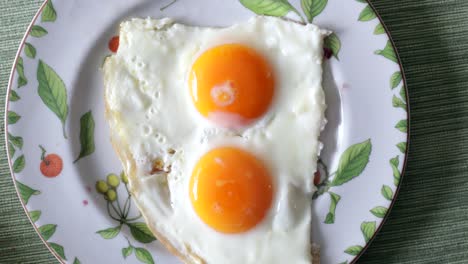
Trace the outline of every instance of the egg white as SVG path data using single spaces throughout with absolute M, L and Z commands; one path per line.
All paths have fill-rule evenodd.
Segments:
M 130 186 L 139 207 L 153 230 L 163 235 L 177 250 L 197 263 L 202 259 L 208 263 L 311 263 L 310 242 L 311 198 L 314 191 L 313 180 L 320 143 L 318 139 L 324 120 L 325 101 L 322 86 L 322 45 L 325 32 L 314 25 L 304 25 L 269 17 L 255 17 L 246 22 L 223 28 L 193 27 L 175 23 L 169 19 L 134 19 L 122 23 L 120 31 L 120 46 L 117 54 L 107 59 L 104 68 L 106 96 L 108 111 L 112 112 L 109 124 L 118 146 L 128 148 L 129 160 L 122 158 L 126 172 L 135 176 L 130 178 Z M 227 43 L 239 43 L 251 47 L 264 56 L 273 68 L 276 80 L 275 95 L 269 111 L 252 125 L 241 129 L 233 130 L 222 128 L 202 117 L 193 106 L 187 82 L 187 76 L 192 64 L 199 54 L 212 47 Z M 235 146 L 251 152 L 264 161 L 272 176 L 275 191 L 272 206 L 264 220 L 251 230 L 238 234 L 223 234 L 215 231 L 201 221 L 192 208 L 188 187 L 193 168 L 200 157 L 211 149 L 219 146 Z M 169 173 L 150 174 L 153 162 L 160 157 Z

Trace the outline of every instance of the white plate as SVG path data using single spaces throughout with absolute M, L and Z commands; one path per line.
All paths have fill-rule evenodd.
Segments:
M 25 209 L 42 238 L 60 260 L 72 263 L 118 263 L 125 261 L 129 263 L 179 263 L 147 231 L 142 219 L 133 205 L 127 218 L 137 218 L 119 227 L 114 209 L 95 189 L 95 183 L 113 172 L 119 175 L 121 167 L 109 141 L 109 132 L 104 117 L 103 86 L 99 69 L 104 57 L 109 54 L 108 42 L 116 33 L 119 22 L 130 17 L 171 17 L 181 22 L 198 25 L 225 26 L 246 20 L 255 14 L 236 0 L 225 1 L 203 0 L 193 1 L 179 0 L 160 12 L 160 9 L 171 1 L 135 0 L 87 0 L 75 1 L 55 0 L 42 6 L 22 42 L 10 80 L 6 128 L 11 170 Z M 297 11 L 285 1 L 267 0 L 245 0 L 247 6 L 253 8 L 258 1 L 268 6 L 263 10 L 273 10 L 280 15 L 291 10 L 287 16 L 296 20 L 312 18 L 315 23 L 336 33 L 326 42 L 333 56 L 325 62 L 325 87 L 329 107 L 327 111 L 328 124 L 321 138 L 325 144 L 320 163 L 320 193 L 313 201 L 313 241 L 321 247 L 322 263 L 352 262 L 362 253 L 382 224 L 395 198 L 406 159 L 408 118 L 404 80 L 399 61 L 390 39 L 372 7 L 366 1 L 302 0 L 313 5 L 308 11 L 302 8 L 300 1 L 290 1 Z M 129 195 L 123 183 L 117 189 L 121 208 Z M 49 162 L 46 170 L 40 170 L 45 161 Z M 45 149 L 44 158 L 40 145 Z M 56 177 L 44 177 L 57 173 Z

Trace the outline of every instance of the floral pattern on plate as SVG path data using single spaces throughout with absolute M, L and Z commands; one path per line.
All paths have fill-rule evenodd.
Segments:
M 222 26 L 244 20 L 254 14 L 283 17 L 301 23 L 315 23 L 334 32 L 324 41 L 324 85 L 327 96 L 329 123 L 321 138 L 325 144 L 314 180 L 319 189 L 313 199 L 313 241 L 322 246 L 322 263 L 352 263 L 363 251 L 375 235 L 395 199 L 400 182 L 407 152 L 408 106 L 404 77 L 397 54 L 384 26 L 372 6 L 364 0 L 350 1 L 345 3 L 335 0 L 234 0 L 221 3 L 210 0 L 200 0 L 197 4 L 187 1 L 122 1 L 95 1 L 87 0 L 75 5 L 70 1 L 50 0 L 45 2 L 35 18 L 21 46 L 10 82 L 6 122 L 8 152 L 12 174 L 20 197 L 32 223 L 51 251 L 63 262 L 78 263 L 109 262 L 150 263 L 180 263 L 177 259 L 169 254 L 152 235 L 132 202 L 125 175 L 108 172 L 122 170 L 111 148 L 104 113 L 101 78 L 99 70 L 103 59 L 119 45 L 115 35 L 118 21 L 130 16 L 172 16 L 192 23 Z M 106 256 L 94 255 L 95 251 L 106 252 Z

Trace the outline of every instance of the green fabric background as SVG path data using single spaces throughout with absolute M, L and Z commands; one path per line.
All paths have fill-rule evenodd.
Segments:
M 405 69 L 410 96 L 411 118 L 411 145 L 406 174 L 396 203 L 386 224 L 358 263 L 468 263 L 468 150 L 464 150 L 468 143 L 468 0 L 372 0 L 391 32 L 401 57 Z M 17 197 L 9 172 L 5 151 L 3 121 L 2 117 L 0 149 L 0 263 L 58 263 L 42 243 L 27 219 Z M 0 101 L 4 102 L 9 74 L 17 48 L 28 25 L 40 5 L 41 0 L 0 0 Z M 5 104 L 0 103 L 1 115 Z

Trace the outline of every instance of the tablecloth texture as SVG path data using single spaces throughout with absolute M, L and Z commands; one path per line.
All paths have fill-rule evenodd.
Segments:
M 406 73 L 411 111 L 411 137 L 408 163 L 401 190 L 391 214 L 382 230 L 358 263 L 468 263 L 468 0 L 372 0 L 391 33 L 401 56 Z M 42 243 L 27 219 L 16 194 L 9 171 L 5 151 L 3 121 L 2 117 L 0 151 L 0 263 L 58 263 Z M 4 102 L 9 74 L 18 45 L 30 21 L 40 5 L 41 0 L 0 0 L 0 102 Z M 4 104 L 0 103 L 0 112 L 4 115 Z

